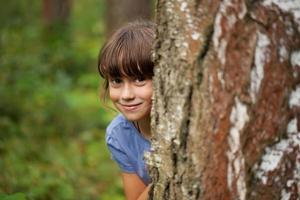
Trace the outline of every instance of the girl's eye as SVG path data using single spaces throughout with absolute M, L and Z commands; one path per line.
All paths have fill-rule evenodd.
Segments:
M 122 83 L 122 79 L 120 78 L 114 78 L 109 80 L 109 84 L 113 87 L 117 87 Z
M 143 86 L 146 82 L 146 79 L 143 77 L 138 77 L 134 79 L 135 84 L 139 86 Z

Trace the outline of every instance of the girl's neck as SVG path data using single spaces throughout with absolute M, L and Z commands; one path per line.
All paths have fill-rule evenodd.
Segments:
M 145 118 L 134 122 L 137 126 L 142 135 L 147 139 L 150 139 L 151 137 L 151 129 L 150 120 L 150 116 Z

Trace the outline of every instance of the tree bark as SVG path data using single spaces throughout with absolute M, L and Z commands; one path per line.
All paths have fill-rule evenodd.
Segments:
M 153 12 L 152 11 L 152 5 L 153 1 L 151 0 L 121 0 L 123 1 L 117 0 L 107 0 L 107 13 L 106 17 L 107 25 L 107 35 L 109 36 L 117 29 L 126 23 L 127 23 L 134 20 L 142 19 L 146 20 L 151 18 Z
M 268 0 L 262 1 L 248 0 L 181 0 L 175 1 L 157 0 L 157 36 L 154 55 L 155 66 L 153 112 L 152 112 L 153 152 L 146 157 L 153 183 L 149 199 L 174 199 L 229 200 L 238 199 L 242 200 L 249 199 L 269 200 L 278 199 L 300 199 L 300 50 L 300 4 L 298 0 Z

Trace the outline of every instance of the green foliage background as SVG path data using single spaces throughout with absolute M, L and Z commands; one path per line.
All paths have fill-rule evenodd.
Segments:
M 0 199 L 5 200 L 23 199 L 46 200 L 66 200 L 70 199 L 91 200 L 95 199 L 108 200 L 115 200 L 124 199 L 117 167 L 111 160 L 104 142 L 105 127 L 115 113 L 105 107 L 99 98 L 101 81 L 97 71 L 97 57 L 100 46 L 103 44 L 105 27 L 104 20 L 105 5 L 104 0 L 94 0 L 74 1 L 68 26 L 57 25 L 50 29 L 45 27 L 42 17 L 42 1 L 21 0 L 23 1 L 9 0 L 0 9 L 0 126 Z

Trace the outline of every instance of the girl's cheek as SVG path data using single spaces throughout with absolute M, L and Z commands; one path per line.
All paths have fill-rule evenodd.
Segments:
M 116 89 L 110 88 L 109 91 L 109 96 L 112 101 L 116 101 L 117 99 L 117 95 L 118 97 L 117 93 L 118 92 L 114 90 Z

